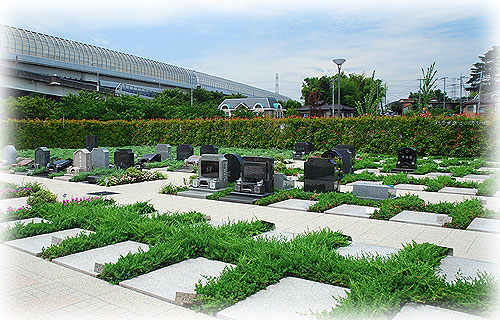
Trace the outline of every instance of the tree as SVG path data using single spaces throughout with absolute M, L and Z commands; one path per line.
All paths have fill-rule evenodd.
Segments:
M 279 101 L 279 102 L 285 111 L 285 116 L 288 117 L 293 116 L 297 116 L 299 115 L 299 111 L 296 110 L 301 107 L 302 107 L 301 103 L 298 101 L 291 99 L 290 99 L 286 101 Z
M 419 106 L 420 110 L 428 107 L 428 103 L 431 97 L 433 90 L 435 91 L 437 78 L 436 77 L 437 70 L 435 70 L 435 62 L 433 62 L 425 71 L 422 67 L 422 88 L 421 86 L 422 98 Z
M 495 46 L 486 52 L 484 56 L 479 56 L 480 61 L 474 64 L 471 69 L 470 78 L 466 83 L 470 86 L 465 90 L 475 94 L 479 93 L 480 86 L 481 88 L 481 92 L 487 93 L 498 89 L 498 85 L 500 82 L 500 46 Z
M 385 95 L 385 88 L 381 87 L 381 80 L 375 80 L 375 72 L 374 70 L 370 79 L 372 81 L 368 81 L 365 77 L 362 82 L 363 90 L 367 89 L 369 93 L 364 93 L 363 99 L 363 103 L 358 100 L 354 103 L 356 103 L 356 110 L 359 115 L 365 114 L 369 114 L 374 115 L 379 113 L 379 110 L 377 110 L 377 106 L 382 100 Z
M 5 115 L 7 118 L 22 119 L 43 119 L 52 118 L 54 114 L 54 110 L 58 108 L 60 104 L 59 102 L 38 94 L 34 94 L 33 96 L 25 96 L 17 98 L 10 97 L 4 101 L 5 109 Z

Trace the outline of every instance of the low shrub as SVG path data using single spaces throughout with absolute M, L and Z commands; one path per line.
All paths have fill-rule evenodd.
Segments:
M 176 186 L 171 183 L 165 185 L 160 189 L 159 193 L 162 194 L 166 194 L 175 195 L 179 192 L 184 191 L 186 191 L 190 188 L 187 186 Z
M 27 204 L 31 206 L 44 205 L 50 203 L 56 203 L 57 201 L 57 195 L 56 195 L 48 190 L 42 189 L 30 195 L 27 200 Z

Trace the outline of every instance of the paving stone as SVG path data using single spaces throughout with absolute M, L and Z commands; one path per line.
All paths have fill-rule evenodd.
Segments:
M 254 236 L 254 240 L 255 239 L 262 237 L 268 239 L 284 239 L 285 241 L 289 241 L 294 239 L 297 235 L 297 233 L 295 233 L 284 231 L 276 230 L 272 230 L 267 232 Z
M 476 217 L 472 221 L 467 228 L 467 230 L 476 231 L 480 231 L 496 233 L 500 233 L 500 220 L 496 219 L 486 218 L 482 218 Z
M 359 174 L 366 171 L 367 172 L 375 173 L 376 174 L 380 173 L 380 169 L 372 168 L 363 168 L 365 169 L 360 169 L 355 171 L 354 173 L 357 174 Z
M 464 320 L 470 319 L 474 320 L 485 319 L 480 317 L 456 311 L 427 305 L 408 303 L 402 309 L 399 313 L 397 313 L 393 320 L 410 320 L 433 319 L 441 319 L 446 320 L 450 319 L 459 320 L 463 319 Z
M 324 213 L 341 215 L 368 218 L 372 215 L 377 208 L 366 206 L 362 206 L 346 204 L 345 204 L 338 206 L 325 211 Z
M 350 182 L 352 183 L 347 183 L 346 186 L 352 186 L 357 183 L 373 184 L 377 185 L 381 185 L 384 183 L 381 181 L 371 181 L 357 180 L 359 181 Z
M 452 174 L 453 173 L 441 172 L 432 172 L 425 174 L 424 177 L 431 177 L 446 176 L 450 176 L 451 178 Z
M 195 293 L 195 284 L 201 281 L 202 285 L 206 283 L 204 276 L 218 277 L 225 267 L 234 265 L 218 261 L 211 260 L 201 257 L 198 258 L 186 260 L 169 266 L 140 276 L 135 278 L 123 281 L 119 285 L 156 298 L 175 303 L 176 292 Z
M 440 190 L 437 192 L 444 193 L 458 194 L 465 195 L 474 195 L 476 194 L 478 190 L 474 188 L 463 188 L 449 187 L 445 187 Z
M 30 218 L 18 220 L 16 220 L 0 223 L 0 230 L 3 230 L 8 228 L 12 228 L 19 224 L 28 225 L 26 224 L 33 223 L 48 222 L 48 220 L 43 219 L 35 217 L 36 218 Z
M 4 242 L 4 244 L 36 256 L 41 256 L 43 248 L 47 248 L 61 240 L 71 237 L 75 237 L 81 233 L 87 234 L 94 233 L 85 229 L 75 228 L 40 235 L 19 239 Z
M 490 274 L 496 277 L 500 276 L 500 265 L 494 263 L 483 261 L 469 259 L 451 256 L 447 256 L 442 259 L 439 268 L 435 274 L 446 276 L 446 282 L 450 283 L 454 282 L 457 278 L 457 273 L 459 272 L 465 277 L 477 278 L 479 272 L 484 273 Z
M 394 186 L 397 190 L 401 190 L 418 191 L 424 191 L 426 187 L 427 186 L 422 185 L 410 184 L 398 184 Z
M 286 209 L 304 211 L 308 211 L 309 207 L 317 203 L 317 201 L 308 200 L 296 199 L 289 199 L 269 205 L 269 207 L 272 207 Z
M 403 222 L 423 225 L 436 226 L 442 227 L 445 223 L 451 221 L 451 219 L 448 215 L 442 214 L 438 214 L 426 212 L 408 211 L 405 210 L 388 220 L 392 221 Z
M 217 317 L 223 319 L 245 320 L 248 319 L 281 319 L 285 320 L 298 319 L 316 319 L 313 313 L 332 309 L 337 303 L 336 298 L 346 296 L 349 289 L 292 277 L 286 277 L 276 284 L 272 285 L 233 305 L 217 313 Z
M 105 263 L 116 263 L 120 257 L 128 254 L 129 253 L 137 253 L 141 249 L 144 251 L 148 251 L 149 247 L 148 245 L 132 241 L 126 241 L 106 246 L 58 258 L 52 260 L 52 262 L 92 276 L 97 276 L 100 272 L 95 271 L 96 263 L 103 265 Z
M 367 255 L 371 256 L 374 255 L 378 255 L 382 257 L 387 257 L 392 254 L 396 254 L 399 250 L 395 248 L 375 245 L 368 244 L 357 242 L 352 242 L 350 245 L 343 247 L 338 248 L 337 251 L 340 255 L 345 256 L 362 257 L 363 255 Z
M 466 175 L 462 178 L 469 179 L 480 179 L 484 180 L 490 178 L 490 176 L 489 175 L 473 174 L 468 174 L 470 175 Z

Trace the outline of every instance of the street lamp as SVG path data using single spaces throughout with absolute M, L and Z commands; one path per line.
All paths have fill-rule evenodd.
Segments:
M 338 67 L 338 101 L 339 107 L 337 113 L 340 118 L 340 79 L 340 74 L 341 66 L 346 60 L 347 59 L 339 58 L 338 59 L 334 59 L 332 60 Z M 334 101 L 333 97 L 332 98 L 332 101 L 333 103 L 334 104 Z M 332 111 L 332 117 L 333 115 L 334 109 L 333 109 Z M 333 96 L 333 93 L 332 91 L 332 95 Z M 333 104 L 333 108 L 335 107 L 334 106 Z

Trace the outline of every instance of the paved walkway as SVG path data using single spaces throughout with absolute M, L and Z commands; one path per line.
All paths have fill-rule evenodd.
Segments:
M 7 174 L 0 174 L 0 180 L 19 184 L 37 181 L 41 182 L 50 190 L 58 195 L 59 199 L 88 196 L 88 192 L 109 191 L 118 193 L 108 197 L 114 198 L 118 203 L 131 203 L 149 200 L 159 211 L 176 211 L 185 212 L 193 210 L 202 212 L 211 216 L 213 220 L 243 220 L 260 219 L 275 223 L 278 230 L 298 233 L 323 228 L 338 230 L 352 237 L 354 241 L 397 248 L 410 241 L 434 243 L 438 245 L 453 248 L 454 256 L 499 263 L 500 257 L 496 244 L 500 243 L 500 235 L 481 232 L 451 229 L 403 223 L 299 211 L 173 196 L 158 194 L 159 189 L 168 182 L 182 186 L 184 180 L 189 178 L 190 174 L 176 173 L 168 173 L 169 177 L 167 181 L 159 181 L 111 187 L 107 187 Z M 109 318 L 161 318 L 185 319 L 209 318 L 204 315 L 195 313 L 187 309 L 128 290 L 82 274 L 4 246 L 0 244 L 0 252 L 2 264 L 0 279 L 4 285 L 2 301 L 2 309 L 11 311 L 13 315 L 12 319 Z M 443 194 L 415 191 L 422 199 L 430 202 L 449 201 L 460 201 L 471 196 Z M 493 206 L 496 199 L 485 199 Z

